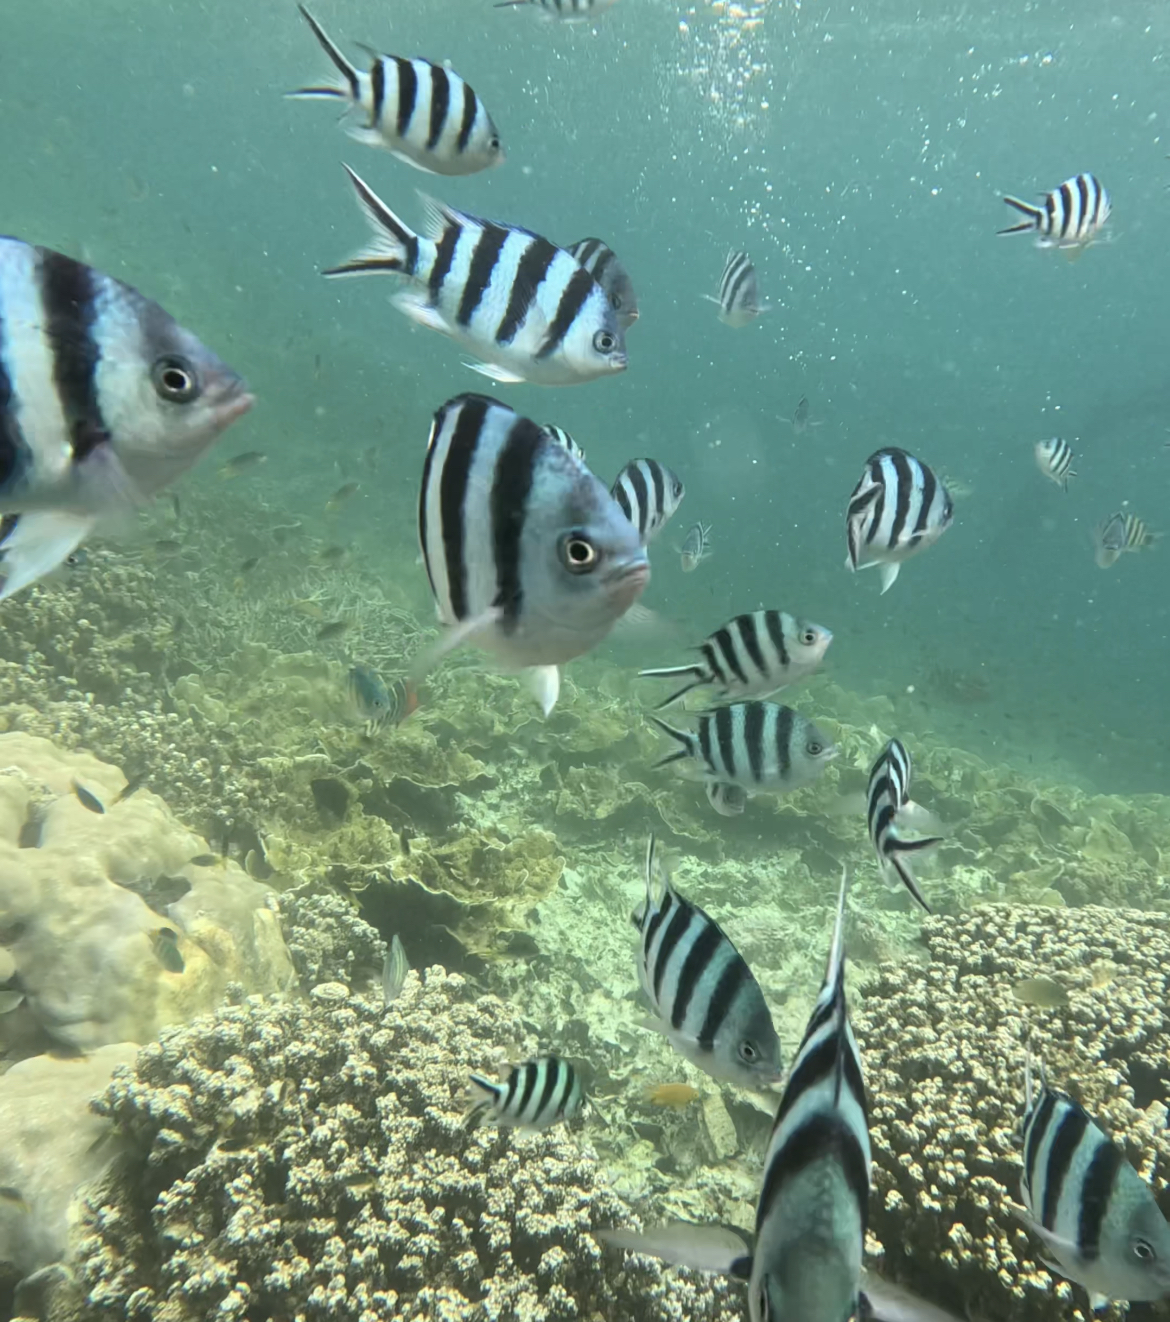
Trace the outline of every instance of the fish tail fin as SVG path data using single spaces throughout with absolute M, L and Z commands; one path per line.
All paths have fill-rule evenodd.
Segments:
M 843 947 L 844 925 L 849 878 L 848 866 L 843 864 L 834 930 L 827 964 L 826 981 L 830 983 L 836 980 L 838 967 L 843 959 Z
M 360 101 L 360 84 L 357 71 L 334 44 L 303 4 L 298 4 L 299 9 L 323 49 L 340 74 L 344 82 L 332 84 L 321 84 L 299 89 L 286 95 L 293 98 L 313 98 L 324 97 L 349 100 L 355 102 Z
M 657 704 L 654 710 L 661 710 L 670 706 L 695 688 L 706 682 L 706 675 L 702 667 L 697 665 L 689 665 L 676 667 L 641 670 L 637 678 L 680 678 L 687 677 L 690 681 Z
M 356 191 L 361 208 L 374 233 L 372 242 L 345 262 L 324 272 L 325 276 L 342 276 L 375 272 L 413 274 L 417 264 L 419 241 L 417 236 L 397 217 L 352 168 L 346 164 L 345 168 Z
M 463 1128 L 470 1130 L 478 1126 L 498 1100 L 500 1092 L 500 1086 L 490 1080 L 472 1073 L 469 1082 L 469 1090 L 471 1098 L 471 1104 L 463 1119 Z
M 534 3 L 534 0 L 497 0 L 494 6 L 498 8 L 507 7 L 513 7 L 519 5 Z
M 648 718 L 660 729 L 680 744 L 681 748 L 663 757 L 653 764 L 654 769 L 660 768 L 676 761 L 694 756 L 696 744 L 695 736 L 689 732 L 676 729 L 660 719 L 652 715 Z
M 912 842 L 899 842 L 888 849 L 884 857 L 915 900 L 929 914 L 933 913 L 909 869 L 900 856 L 905 853 L 912 853 L 941 843 L 941 838 L 931 838 Z
M 4 600 L 50 572 L 65 560 L 92 530 L 95 520 L 91 517 L 60 511 L 45 510 L 4 517 L 0 524 L 0 601 Z
M 1004 196 L 1003 202 L 1020 212 L 1028 219 L 1010 227 L 997 231 L 998 234 L 1003 235 L 1029 231 L 1035 228 L 1037 223 L 1045 214 L 1042 208 L 1010 196 Z

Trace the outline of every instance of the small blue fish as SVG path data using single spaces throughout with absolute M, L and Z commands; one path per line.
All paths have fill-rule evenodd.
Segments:
M 389 687 L 374 670 L 362 663 L 351 668 L 347 678 L 347 690 L 359 718 L 365 722 L 365 734 L 371 738 L 387 721 L 397 726 L 419 706 L 417 694 L 410 682 L 397 677 Z

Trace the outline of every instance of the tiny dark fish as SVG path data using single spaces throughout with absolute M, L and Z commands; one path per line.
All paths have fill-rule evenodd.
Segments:
M 341 637 L 347 632 L 350 626 L 348 621 L 342 620 L 336 620 L 325 624 L 316 634 L 316 640 L 321 641 L 330 641 Z
M 180 499 L 177 494 L 172 492 L 170 497 L 173 510 L 176 521 L 180 520 L 182 516 L 182 509 Z
M 84 547 L 79 547 L 65 557 L 63 564 L 69 569 L 75 570 L 87 567 L 89 563 L 89 555 Z
M 322 550 L 320 554 L 321 561 L 328 565 L 335 566 L 341 563 L 345 558 L 347 554 L 347 548 L 339 545 L 330 545 Z
M 239 572 L 243 574 L 250 573 L 259 564 L 261 556 L 250 556 L 240 565 Z
M 147 781 L 149 773 L 144 771 L 127 780 L 127 783 L 114 799 L 114 803 L 119 803 L 133 795 Z
M 350 802 L 349 792 L 344 782 L 334 777 L 318 777 L 311 780 L 310 786 L 316 806 L 321 813 L 339 820 L 344 818 L 348 811 Z
M 327 501 L 325 506 L 326 512 L 335 512 L 360 489 L 360 483 L 356 481 L 349 481 L 339 487 Z
M 77 780 L 73 778 L 72 787 L 79 802 L 87 809 L 96 814 L 104 814 L 106 810 L 103 804 L 95 795 L 80 784 Z
M 156 876 L 146 876 L 130 881 L 117 883 L 139 896 L 148 906 L 158 912 L 181 899 L 191 890 L 191 882 L 185 877 L 160 874 Z
M 218 860 L 214 854 L 208 853 L 203 853 L 195 856 L 188 861 L 188 865 L 196 867 L 203 868 L 215 866 Z
M 168 927 L 161 927 L 151 934 L 152 947 L 159 961 L 166 970 L 173 973 L 182 973 L 185 969 L 185 961 L 178 947 L 178 933 Z
M 161 555 L 168 556 L 178 554 L 183 548 L 183 544 L 179 541 L 175 539 L 157 539 L 153 545 L 155 552 Z
M 267 455 L 258 451 L 247 451 L 232 457 L 222 465 L 219 471 L 222 478 L 234 478 L 267 461 Z

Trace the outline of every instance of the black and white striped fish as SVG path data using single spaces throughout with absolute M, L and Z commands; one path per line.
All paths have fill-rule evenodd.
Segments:
M 498 1126 L 542 1130 L 562 1121 L 572 1120 L 580 1111 L 585 1100 L 580 1078 L 569 1062 L 551 1055 L 533 1059 L 512 1067 L 505 1082 L 495 1082 L 474 1073 L 469 1080 L 473 1103 L 465 1118 L 465 1127 L 472 1128 L 485 1120 Z
M 952 523 L 953 505 L 945 486 L 929 467 L 905 451 L 891 446 L 873 453 L 867 462 L 865 472 L 852 493 L 846 512 L 847 567 L 854 571 L 874 565 L 879 566 L 883 594 L 894 584 L 903 561 L 934 543 Z
M 625 331 L 638 319 L 639 313 L 636 295 L 628 273 L 613 251 L 602 240 L 595 238 L 586 238 L 570 245 L 567 250 L 590 272 L 605 291 L 620 324 Z
M 1073 250 L 1081 249 L 1093 242 L 1100 234 L 1111 213 L 1111 202 L 1108 192 L 1092 174 L 1080 174 L 1067 180 L 1045 196 L 1038 206 L 1006 195 L 1003 201 L 1027 217 L 1024 221 L 998 232 L 1003 235 L 1035 231 L 1037 247 Z
M 707 782 L 705 788 L 708 801 L 715 811 L 722 816 L 731 817 L 741 815 L 746 809 L 747 793 L 741 786 L 720 782 Z
M 542 12 L 542 17 L 567 22 L 583 21 L 591 18 L 613 6 L 617 0 L 497 0 L 495 7 L 513 7 L 521 5 L 536 5 Z
M 413 321 L 451 337 L 482 361 L 470 366 L 496 381 L 567 386 L 626 369 L 627 361 L 623 334 L 603 289 L 570 254 L 527 230 L 482 220 L 429 200 L 426 234 L 413 233 L 347 165 L 363 211 L 376 235 L 371 245 L 325 275 L 398 274 L 407 284 L 391 301 Z
M 470 642 L 495 654 L 508 668 L 536 668 L 529 678 L 547 715 L 559 691 L 559 665 L 595 647 L 640 594 L 649 578 L 649 563 L 638 536 L 601 482 L 542 427 L 485 396 L 467 394 L 448 401 L 435 413 L 424 466 L 419 504 L 419 538 L 427 574 L 447 636 L 416 666 L 415 675 L 456 646 Z
M 698 648 L 703 660 L 687 666 L 642 670 L 638 677 L 681 679 L 688 681 L 657 705 L 657 711 L 665 708 L 698 686 L 714 686 L 716 700 L 762 698 L 815 672 L 834 636 L 828 629 L 778 610 L 760 610 L 737 616 L 710 635 Z
M 1030 1055 L 1027 1061 L 1021 1199 L 1028 1213 L 1026 1223 L 1056 1261 L 1045 1264 L 1088 1290 L 1093 1310 L 1103 1307 L 1109 1300 L 1146 1301 L 1170 1297 L 1170 1229 L 1148 1184 L 1138 1175 L 1123 1153 L 1070 1097 L 1049 1087 L 1042 1071 L 1040 1095 L 1033 1096 Z
M 471 174 L 503 162 L 504 156 L 496 126 L 476 93 L 456 72 L 424 59 L 372 54 L 370 72 L 362 72 L 349 62 L 303 5 L 298 8 L 341 77 L 337 82 L 306 87 L 289 94 L 293 98 L 327 98 L 345 101 L 365 116 L 365 124 L 349 128 L 350 136 L 365 144 L 382 147 L 409 164 L 428 173 L 451 176 Z
M 653 540 L 677 510 L 685 494 L 684 483 L 668 468 L 654 459 L 644 458 L 631 461 L 621 470 L 612 487 L 612 495 L 630 522 L 637 530 L 644 545 Z
M 50 572 L 76 549 L 103 515 L 126 515 L 193 465 L 222 431 L 251 407 L 253 400 L 242 379 L 156 304 L 129 286 L 67 256 L 8 236 L 0 239 L 0 556 L 0 601 Z
M 1135 552 L 1154 546 L 1160 535 L 1149 530 L 1142 519 L 1134 515 L 1117 512 L 1105 519 L 1093 530 L 1092 537 L 1097 565 L 1102 568 L 1111 567 L 1125 552 Z
M 748 1088 L 767 1088 L 781 1078 L 781 1047 L 761 990 L 742 956 L 721 928 L 703 909 L 679 896 L 664 872 L 661 898 L 655 899 L 657 877 L 654 836 L 649 837 L 645 865 L 646 895 L 632 917 L 640 936 L 638 967 L 640 983 L 657 1016 L 652 1026 L 663 1033 L 679 1053 L 712 1076 Z
M 929 913 L 930 909 L 906 863 L 902 856 L 935 847 L 941 842 L 941 837 L 936 836 L 910 841 L 898 834 L 899 814 L 906 820 L 906 809 L 916 807 L 908 797 L 913 765 L 909 752 L 901 741 L 895 738 L 887 743 L 871 768 L 867 793 L 867 818 L 869 831 L 883 875 L 888 879 L 892 875 L 906 887 L 917 902 Z
M 1055 437 L 1049 439 L 1035 442 L 1034 452 L 1037 465 L 1043 475 L 1047 477 L 1067 493 L 1068 487 L 1068 479 L 1078 475 L 1071 467 L 1073 456 L 1073 449 L 1063 438 Z
M 544 429 L 553 441 L 568 450 L 575 457 L 584 463 L 585 457 L 585 452 L 567 430 L 555 424 L 545 424 Z
M 814 723 L 787 706 L 765 702 L 750 701 L 733 703 L 699 715 L 696 732 L 679 730 L 652 716 L 651 721 L 682 746 L 653 764 L 658 768 L 683 759 L 692 759 L 704 780 L 738 785 L 749 791 L 767 790 L 784 793 L 803 787 L 819 777 L 839 750 Z
M 746 252 L 730 251 L 727 257 L 717 297 L 705 296 L 719 305 L 719 319 L 729 326 L 737 328 L 745 326 L 769 309 L 767 304 L 760 302 L 757 273 Z
M 709 558 L 712 553 L 710 547 L 710 538 L 711 526 L 696 521 L 689 529 L 679 550 L 681 571 L 685 573 L 694 572 L 703 561 Z

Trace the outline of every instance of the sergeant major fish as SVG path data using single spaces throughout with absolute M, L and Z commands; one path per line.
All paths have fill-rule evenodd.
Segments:
M 870 836 L 876 852 L 883 875 L 888 878 L 891 873 L 904 884 L 919 905 L 929 913 L 930 909 L 904 859 L 904 855 L 932 848 L 941 843 L 941 837 L 936 836 L 910 841 L 898 834 L 899 815 L 905 821 L 916 807 L 908 797 L 913 764 L 909 752 L 899 739 L 888 740 L 871 769 L 867 793 L 867 818 Z
M 620 471 L 610 492 L 631 524 L 636 528 L 643 544 L 648 544 L 661 530 L 674 514 L 685 495 L 685 484 L 668 468 L 654 459 L 644 458 L 631 461 Z
M 372 61 L 369 73 L 361 72 L 349 62 L 303 5 L 297 6 L 341 77 L 337 82 L 306 87 L 289 94 L 293 98 L 323 98 L 343 100 L 366 117 L 364 125 L 349 127 L 350 136 L 367 145 L 384 147 L 401 160 L 424 172 L 450 176 L 471 174 L 502 163 L 504 156 L 498 131 L 480 98 L 457 73 L 424 59 L 371 54 Z
M 854 571 L 874 565 L 879 566 L 883 595 L 896 581 L 902 562 L 934 543 L 951 524 L 954 506 L 944 485 L 928 466 L 903 450 L 891 447 L 876 451 L 867 461 L 865 472 L 850 497 L 846 515 L 847 556 L 846 567 Z
M 1093 175 L 1083 173 L 1066 180 L 1044 197 L 1039 206 L 1005 195 L 1004 202 L 1024 215 L 1024 220 L 998 232 L 1003 235 L 1034 231 L 1037 247 L 1062 249 L 1074 254 L 1091 244 L 1100 234 L 1111 213 L 1111 202 L 1108 192 Z
M 125 284 L 60 253 L 13 238 L 0 238 L 0 507 L 1 601 L 51 571 L 84 541 L 102 516 L 127 514 L 192 466 L 222 431 L 251 407 L 253 400 L 241 379 L 159 306 Z
M 702 660 L 691 665 L 639 671 L 639 678 L 685 679 L 686 683 L 657 705 L 657 711 L 667 707 L 698 686 L 713 686 L 716 700 L 762 698 L 815 672 L 834 636 L 828 629 L 778 610 L 761 610 L 734 617 L 698 646 Z
M 324 272 L 328 276 L 391 274 L 402 276 L 407 285 L 390 300 L 413 321 L 450 337 L 482 361 L 468 366 L 496 381 L 564 386 L 626 370 L 627 362 L 623 333 L 603 289 L 571 255 L 530 231 L 473 217 L 428 199 L 425 234 L 413 233 L 347 165 L 360 205 L 375 234 L 373 241 L 347 261 Z
M 1170 1229 L 1148 1184 L 1138 1175 L 1123 1153 L 1070 1097 L 1049 1087 L 1042 1071 L 1040 1093 L 1033 1095 L 1030 1055 L 1026 1063 L 1021 1198 L 1028 1213 L 1025 1223 L 1056 1261 L 1045 1264 L 1089 1291 L 1092 1309 L 1100 1309 L 1111 1299 L 1127 1301 L 1155 1300 L 1170 1296 Z
M 446 402 L 435 415 L 428 444 L 419 503 L 419 538 L 427 574 L 447 636 L 424 657 L 424 666 L 462 643 L 472 643 L 494 653 L 508 668 L 534 668 L 530 677 L 545 714 L 553 709 L 559 689 L 558 666 L 596 647 L 641 593 L 649 578 L 649 563 L 638 536 L 602 483 L 539 425 L 485 396 L 463 395 Z
M 719 306 L 718 315 L 721 321 L 734 328 L 744 327 L 770 308 L 760 301 L 757 274 L 747 254 L 743 252 L 730 251 L 727 257 L 717 297 L 704 296 Z
M 747 792 L 740 786 L 728 783 L 709 781 L 705 787 L 708 802 L 719 815 L 727 817 L 739 816 L 746 810 Z
M 558 1122 L 572 1120 L 582 1108 L 584 1095 L 580 1079 L 570 1063 L 551 1054 L 512 1067 L 505 1082 L 498 1083 L 474 1073 L 470 1080 L 473 1103 L 465 1119 L 465 1126 L 471 1129 L 486 1119 L 499 1126 L 543 1130 Z
M 1135 515 L 1118 512 L 1105 519 L 1093 530 L 1092 537 L 1097 565 L 1102 568 L 1109 568 L 1126 552 L 1135 552 L 1154 546 L 1160 535 L 1150 531 L 1142 520 Z
M 657 1017 L 652 1023 L 684 1057 L 713 1077 L 754 1089 L 768 1088 L 781 1078 L 781 1047 L 759 985 L 731 940 L 705 911 L 677 894 L 668 876 L 664 876 L 661 898 L 655 899 L 656 881 L 655 837 L 649 837 L 645 863 L 646 895 L 632 919 L 641 939 L 638 962 L 639 981 Z
M 570 245 L 567 249 L 585 269 L 590 272 L 606 293 L 620 325 L 625 332 L 638 319 L 639 313 L 636 295 L 628 273 L 613 251 L 602 240 L 595 238 L 586 238 Z
M 514 7 L 520 5 L 535 5 L 539 7 L 544 18 L 570 22 L 582 21 L 591 18 L 613 6 L 617 0 L 497 0 L 495 8 Z
M 1068 479 L 1078 475 L 1071 467 L 1073 456 L 1073 449 L 1063 438 L 1056 437 L 1036 442 L 1034 448 L 1035 459 L 1040 472 L 1067 493 L 1068 487 Z
M 685 573 L 694 572 L 702 562 L 712 554 L 710 548 L 710 526 L 697 521 L 689 529 L 682 545 L 679 549 L 681 570 Z

